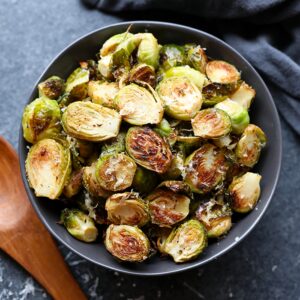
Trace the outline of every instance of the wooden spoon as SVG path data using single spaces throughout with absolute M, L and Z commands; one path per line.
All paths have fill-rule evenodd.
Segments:
M 87 299 L 70 272 L 54 241 L 46 229 L 37 216 L 27 197 L 25 189 L 22 182 L 17 154 L 10 144 L 0 136 L 0 248 L 13 258 L 29 272 L 49 293 L 55 299 L 77 299 L 75 300 Z

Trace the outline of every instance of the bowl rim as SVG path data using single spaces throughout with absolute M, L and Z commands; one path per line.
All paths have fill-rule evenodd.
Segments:
M 62 49 L 50 62 L 45 68 L 35 83 L 31 93 L 28 98 L 29 101 L 36 92 L 36 88 L 45 74 L 55 61 L 77 43 L 81 40 L 100 31 L 103 31 L 110 28 L 128 25 L 133 25 L 137 24 L 142 25 L 155 25 L 171 27 L 195 32 L 207 37 L 207 38 L 216 40 L 228 48 L 237 56 L 241 59 L 261 83 L 271 101 L 270 101 L 269 105 L 271 105 L 275 113 L 274 124 L 279 137 L 278 151 L 279 155 L 279 159 L 277 166 L 274 183 L 269 196 L 266 200 L 266 204 L 246 231 L 239 236 L 239 240 L 229 245 L 203 261 L 197 262 L 197 260 L 191 262 L 191 265 L 185 265 L 183 264 L 181 268 L 173 271 L 153 272 L 144 273 L 141 271 L 127 270 L 101 263 L 89 257 L 77 250 L 60 237 L 46 220 L 36 203 L 36 197 L 31 190 L 28 183 L 25 170 L 24 143 L 25 143 L 22 132 L 22 122 L 20 126 L 18 147 L 19 161 L 23 183 L 25 187 L 27 195 L 30 201 L 42 222 L 51 234 L 61 243 L 66 247 L 81 257 L 92 263 L 110 270 L 130 275 L 134 275 L 146 277 L 167 275 L 171 275 L 196 268 L 216 259 L 235 247 L 237 245 L 251 232 L 261 219 L 265 213 L 272 199 L 277 186 L 280 174 L 282 162 L 282 133 L 279 115 L 273 98 L 266 84 L 259 74 L 249 62 L 236 50 L 231 46 L 219 38 L 211 34 L 201 30 L 188 26 L 170 22 L 140 20 L 136 21 L 119 22 L 97 28 L 81 36 Z M 25 105 L 29 104 L 28 100 Z

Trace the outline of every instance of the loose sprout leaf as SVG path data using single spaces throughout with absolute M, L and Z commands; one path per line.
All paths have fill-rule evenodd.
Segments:
M 240 78 L 240 74 L 236 68 L 232 65 L 224 61 L 218 60 L 215 60 L 208 62 L 206 66 L 206 74 L 209 80 L 214 83 L 227 84 L 236 83 Z
M 70 136 L 84 140 L 97 142 L 102 141 L 109 139 L 118 135 L 121 122 L 121 117 L 116 111 L 91 102 L 74 102 L 69 105 L 66 109 L 63 114 L 62 121 L 64 129 Z
M 71 97 L 75 100 L 81 100 L 85 98 L 87 94 L 87 84 L 89 80 L 89 70 L 81 68 L 76 68 L 71 74 L 68 78 L 67 78 L 65 91 L 70 94 Z
M 155 68 L 157 68 L 159 60 L 159 48 L 157 40 L 151 33 L 144 33 L 143 36 L 138 48 L 137 55 L 137 59 L 139 63 L 144 63 L 149 65 Z
M 147 127 L 131 127 L 128 131 L 126 137 L 126 149 L 129 155 L 134 159 L 136 163 L 149 170 L 159 173 L 163 173 L 167 171 L 171 163 L 172 158 L 172 154 L 170 149 L 166 142 L 155 132 L 151 129 Z
M 249 109 L 254 98 L 256 94 L 256 91 L 250 86 L 244 82 L 242 82 L 242 83 L 239 87 L 230 97 L 231 100 L 236 102 L 243 106 L 244 108 L 248 110 Z
M 123 225 L 115 225 L 111 224 L 106 230 L 105 245 L 107 250 L 114 256 L 119 259 L 123 261 L 135 262 L 139 262 L 144 261 L 148 257 L 150 250 L 150 243 L 147 237 L 139 228 L 135 226 Z
M 50 139 L 43 139 L 31 147 L 28 154 L 25 165 L 28 179 L 30 185 L 34 190 L 37 197 L 46 197 L 50 199 L 58 199 L 58 198 L 62 192 L 64 186 L 68 180 L 71 172 L 71 164 L 70 151 L 54 140 Z

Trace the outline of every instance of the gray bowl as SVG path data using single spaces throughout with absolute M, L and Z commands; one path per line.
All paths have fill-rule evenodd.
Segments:
M 243 79 L 256 89 L 257 95 L 250 112 L 251 121 L 261 127 L 265 132 L 268 138 L 268 145 L 263 151 L 259 162 L 255 167 L 255 172 L 259 172 L 262 176 L 262 191 L 260 201 L 254 210 L 240 219 L 225 238 L 217 242 L 211 243 L 202 255 L 196 260 L 181 264 L 175 264 L 171 259 L 163 258 L 156 256 L 142 263 L 137 264 L 129 263 L 121 263 L 114 259 L 106 250 L 102 242 L 87 244 L 74 239 L 62 226 L 57 224 L 61 207 L 58 202 L 35 197 L 33 190 L 29 187 L 26 177 L 24 165 L 28 150 L 27 144 L 23 137 L 22 129 L 20 130 L 19 145 L 19 153 L 22 176 L 29 197 L 40 218 L 54 237 L 77 254 L 94 263 L 113 270 L 130 274 L 143 275 L 164 275 L 179 272 L 200 266 L 218 257 L 234 247 L 251 231 L 261 218 L 270 202 L 276 186 L 279 175 L 281 163 L 282 142 L 279 118 L 273 100 L 267 87 L 259 75 L 249 63 L 235 50 L 221 40 L 207 33 L 188 27 L 175 24 L 159 22 L 140 21 L 115 24 L 94 31 L 77 40 L 62 51 L 49 65 L 38 80 L 28 101 L 29 103 L 37 97 L 37 83 L 53 75 L 57 75 L 65 79 L 81 60 L 94 57 L 104 41 L 111 36 L 124 31 L 133 23 L 131 32 L 141 32 L 148 31 L 154 34 L 161 44 L 168 43 L 177 43 L 181 44 L 191 42 L 199 43 L 203 47 L 207 48 L 209 56 L 227 61 L 235 65 L 242 73 Z

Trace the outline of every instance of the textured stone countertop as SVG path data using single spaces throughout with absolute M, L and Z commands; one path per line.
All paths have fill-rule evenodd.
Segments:
M 253 299 L 257 300 L 278 299 L 300 299 L 300 187 L 300 139 L 291 132 L 286 124 L 282 122 L 284 147 L 283 156 L 283 165 L 279 183 L 273 200 L 264 217 L 249 236 L 231 251 L 220 258 L 198 269 L 172 276 L 156 278 L 140 278 L 116 273 L 96 266 L 84 260 L 61 245 L 58 245 L 76 278 L 90 299 L 133 299 L 137 300 L 152 299 Z M 72 41 L 84 34 L 101 26 L 128 19 L 139 19 L 142 15 L 112 16 L 87 9 L 77 0 L 26 1 L 16 0 L 1 0 L 0 5 L 0 134 L 6 138 L 17 148 L 19 124 L 23 109 L 33 85 L 43 70 L 56 54 Z M 0 251 L 0 299 L 49 299 L 49 297 L 39 285 L 19 266 L 6 255 Z M 168 16 L 168 20 L 187 24 L 186 18 Z M 197 20 L 189 20 L 189 24 L 197 26 Z M 156 16 L 156 19 L 166 20 L 165 16 Z M 154 17 L 144 15 L 143 18 L 154 19 Z

